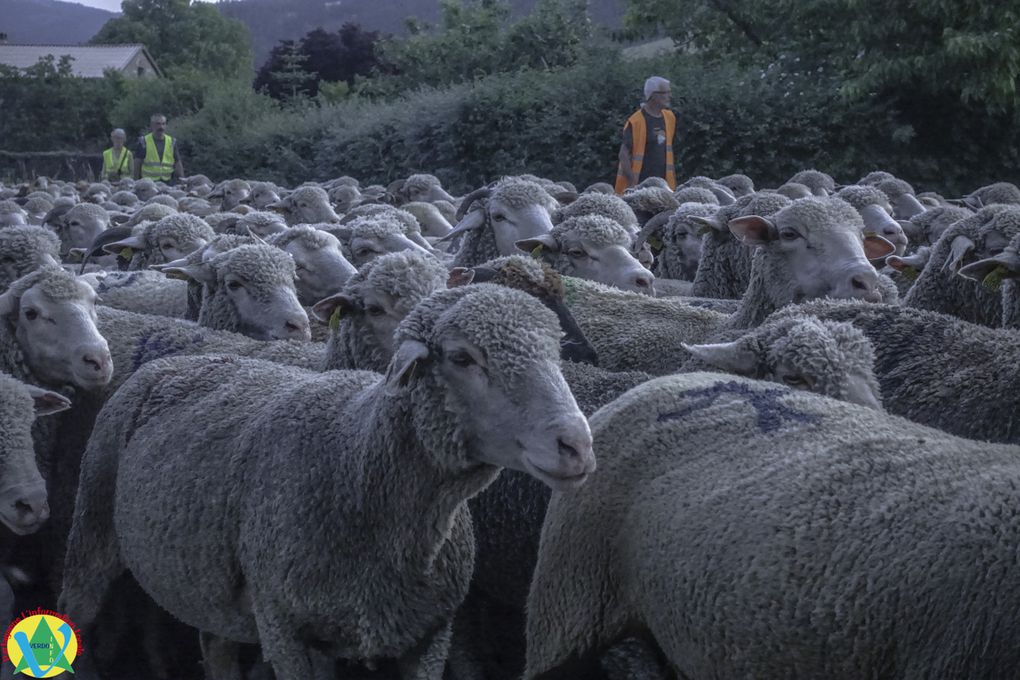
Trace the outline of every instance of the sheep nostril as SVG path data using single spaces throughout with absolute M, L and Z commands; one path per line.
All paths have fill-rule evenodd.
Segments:
M 565 441 L 561 436 L 558 440 L 558 451 L 560 456 L 573 459 L 579 459 L 581 456 L 580 452 L 573 446 Z
M 856 289 L 864 291 L 867 291 L 871 290 L 871 285 L 863 277 L 859 276 L 852 277 L 852 286 Z
M 82 359 L 83 363 L 92 368 L 94 371 L 99 372 L 102 370 L 102 363 L 97 359 L 89 355 L 85 355 Z
M 647 288 L 651 286 L 652 282 L 650 278 L 646 276 L 638 276 L 635 280 L 636 286 L 643 288 Z

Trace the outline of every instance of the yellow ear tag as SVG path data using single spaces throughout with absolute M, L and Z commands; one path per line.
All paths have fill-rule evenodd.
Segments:
M 999 265 L 983 279 L 982 284 L 985 288 L 992 291 L 996 291 L 1000 289 L 1006 270 L 1004 266 Z
M 118 254 L 119 257 L 129 261 L 133 256 L 133 249 L 130 247 L 124 247 Z
M 917 279 L 919 274 L 916 268 L 912 266 L 907 266 L 901 271 L 901 275 L 908 281 L 912 282 Z
M 332 330 L 337 330 L 342 315 L 342 311 L 340 307 L 336 307 L 329 320 L 329 328 Z
M 530 252 L 531 256 L 536 259 L 541 257 L 543 250 L 543 245 L 539 244 Z

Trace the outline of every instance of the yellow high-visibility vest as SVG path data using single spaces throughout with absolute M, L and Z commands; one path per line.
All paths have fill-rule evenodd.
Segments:
M 115 161 L 113 155 L 113 148 L 106 149 L 103 153 L 103 162 L 102 177 L 115 180 L 127 175 L 130 175 L 133 161 L 133 154 L 126 146 L 122 148 L 120 158 Z
M 647 128 L 641 108 L 625 122 L 624 131 L 629 126 L 632 131 L 631 168 L 635 178 L 639 178 L 643 163 L 645 146 L 647 137 Z M 676 185 L 674 155 L 672 147 L 676 128 L 676 117 L 672 111 L 664 109 L 662 113 L 666 128 L 666 140 L 665 179 L 672 190 Z M 629 184 L 623 173 L 622 166 L 619 166 L 614 190 L 618 194 L 622 194 Z
M 166 181 L 170 181 L 174 168 L 173 138 L 169 135 L 164 135 L 165 143 L 162 158 L 158 155 L 156 144 L 153 135 L 150 133 L 144 136 L 146 154 L 142 164 L 141 178 Z

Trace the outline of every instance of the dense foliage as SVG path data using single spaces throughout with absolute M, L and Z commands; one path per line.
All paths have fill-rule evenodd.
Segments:
M 249 35 L 241 22 L 223 16 L 212 3 L 183 0 L 124 0 L 122 4 L 123 15 L 108 21 L 90 42 L 94 44 L 143 43 L 166 74 L 172 77 L 201 75 L 216 78 L 248 77 L 252 69 L 252 54 Z

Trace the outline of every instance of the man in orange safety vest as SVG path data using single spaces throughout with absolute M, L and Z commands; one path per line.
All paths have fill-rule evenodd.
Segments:
M 676 130 L 676 115 L 669 109 L 671 93 L 670 81 L 662 77 L 654 76 L 647 79 L 644 86 L 644 102 L 639 110 L 628 118 L 623 129 L 623 137 L 619 155 L 619 164 L 615 187 L 617 194 L 649 177 L 663 177 L 672 190 L 676 188 L 675 165 L 673 146 Z

